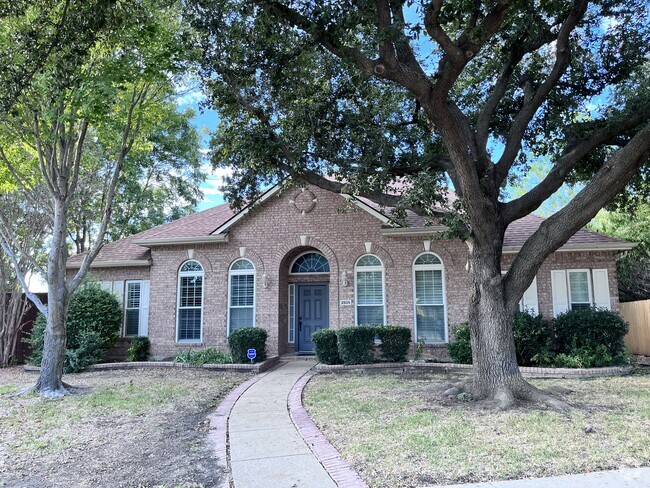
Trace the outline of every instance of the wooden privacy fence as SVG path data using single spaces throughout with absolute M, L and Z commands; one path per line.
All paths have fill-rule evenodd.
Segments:
M 642 300 L 644 301 L 629 302 L 620 304 L 620 312 L 625 321 L 629 323 L 630 327 L 629 332 L 624 339 L 627 347 L 632 354 L 650 355 L 650 300 Z

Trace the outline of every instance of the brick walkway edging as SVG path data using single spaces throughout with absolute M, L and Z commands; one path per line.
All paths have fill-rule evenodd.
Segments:
M 320 363 L 315 366 L 316 373 L 342 373 L 346 372 L 369 373 L 395 372 L 410 373 L 420 373 L 431 372 L 465 374 L 471 374 L 474 366 L 466 364 L 444 363 L 404 362 L 406 363 L 376 363 L 361 365 L 327 365 Z M 631 373 L 634 368 L 633 366 L 613 366 L 600 368 L 552 368 L 530 367 L 519 367 L 522 375 L 529 378 L 584 378 L 626 375 Z
M 351 467 L 347 461 L 343 460 L 337 450 L 325 437 L 304 408 L 302 401 L 302 396 L 304 388 L 314 375 L 315 371 L 309 370 L 293 386 L 288 397 L 288 407 L 291 420 L 302 438 L 329 475 L 340 488 L 368 488 L 368 486 Z
M 273 356 L 260 363 L 208 364 L 199 365 L 194 365 L 169 361 L 152 361 L 105 363 L 100 363 L 87 366 L 83 372 L 115 370 L 150 369 L 170 368 L 183 369 L 199 369 L 232 372 L 244 372 L 261 373 L 269 370 L 281 361 L 279 356 Z M 23 366 L 25 372 L 40 372 L 40 367 L 27 364 Z
M 232 485 L 232 478 L 230 468 L 230 462 L 228 444 L 228 421 L 232 409 L 243 393 L 254 384 L 269 373 L 273 368 L 263 373 L 257 374 L 235 388 L 224 398 L 215 411 L 209 418 L 209 431 L 207 435 L 208 442 L 212 443 L 217 460 L 225 462 L 225 466 L 217 465 L 217 469 L 223 474 L 222 479 L 216 485 L 217 488 L 230 488 Z

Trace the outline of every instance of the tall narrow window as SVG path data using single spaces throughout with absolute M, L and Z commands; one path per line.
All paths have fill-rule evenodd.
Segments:
M 295 284 L 289 284 L 289 290 L 288 305 L 289 309 L 288 312 L 288 332 L 289 330 L 288 339 L 289 343 L 295 343 L 295 314 L 296 308 L 295 304 L 296 300 L 295 293 Z
M 135 336 L 139 335 L 140 323 L 141 287 L 141 281 L 127 281 L 126 286 L 125 314 L 125 336 Z
M 253 264 L 247 259 L 240 259 L 232 263 L 229 274 L 229 287 L 228 334 L 237 329 L 244 327 L 251 327 L 255 326 L 255 269 Z
M 444 289 L 444 270 L 442 262 L 435 254 L 427 253 L 419 255 L 414 262 L 414 290 L 416 326 L 415 334 L 417 341 L 423 341 L 427 343 L 437 343 L 446 342 L 447 338 L 446 317 Z
M 591 306 L 591 287 L 588 270 L 568 270 L 568 276 L 569 294 L 571 310 L 584 309 L 589 309 Z
M 188 261 L 180 267 L 178 287 L 177 342 L 200 342 L 202 337 L 203 293 L 203 284 L 204 274 L 202 265 L 196 261 Z
M 384 270 L 383 264 L 379 258 L 373 255 L 365 255 L 358 259 L 355 267 L 356 325 L 381 325 L 385 324 Z

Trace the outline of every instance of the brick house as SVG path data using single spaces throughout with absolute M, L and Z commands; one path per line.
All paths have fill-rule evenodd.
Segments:
M 444 355 L 452 328 L 468 318 L 468 282 L 465 269 L 467 248 L 460 240 L 436 238 L 445 227 L 425 224 L 421 218 L 409 213 L 409 227 L 397 226 L 371 202 L 311 187 L 301 188 L 274 186 L 253 205 L 235 214 L 226 203 L 104 246 L 89 273 L 105 289 L 113 291 L 124 304 L 125 314 L 123 336 L 149 335 L 154 358 L 169 357 L 188 347 L 214 347 L 225 351 L 229 332 L 243 326 L 264 327 L 268 332 L 269 355 L 312 351 L 311 332 L 323 327 L 335 328 L 363 323 L 383 323 L 412 327 L 414 339 L 425 341 L 431 354 Z M 571 308 L 594 306 L 619 309 L 615 261 L 616 253 L 633 248 L 633 244 L 582 229 L 544 263 L 519 306 L 551 317 Z M 544 219 L 530 215 L 512 224 L 506 233 L 503 264 L 504 271 L 526 239 Z M 82 256 L 72 256 L 68 265 L 72 274 L 80 265 Z

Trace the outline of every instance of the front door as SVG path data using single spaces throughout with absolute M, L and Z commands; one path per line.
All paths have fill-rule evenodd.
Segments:
M 318 330 L 329 327 L 329 301 L 328 284 L 302 284 L 297 285 L 298 307 L 297 315 L 298 337 L 298 351 L 302 352 L 315 350 L 311 338 L 312 334 Z

